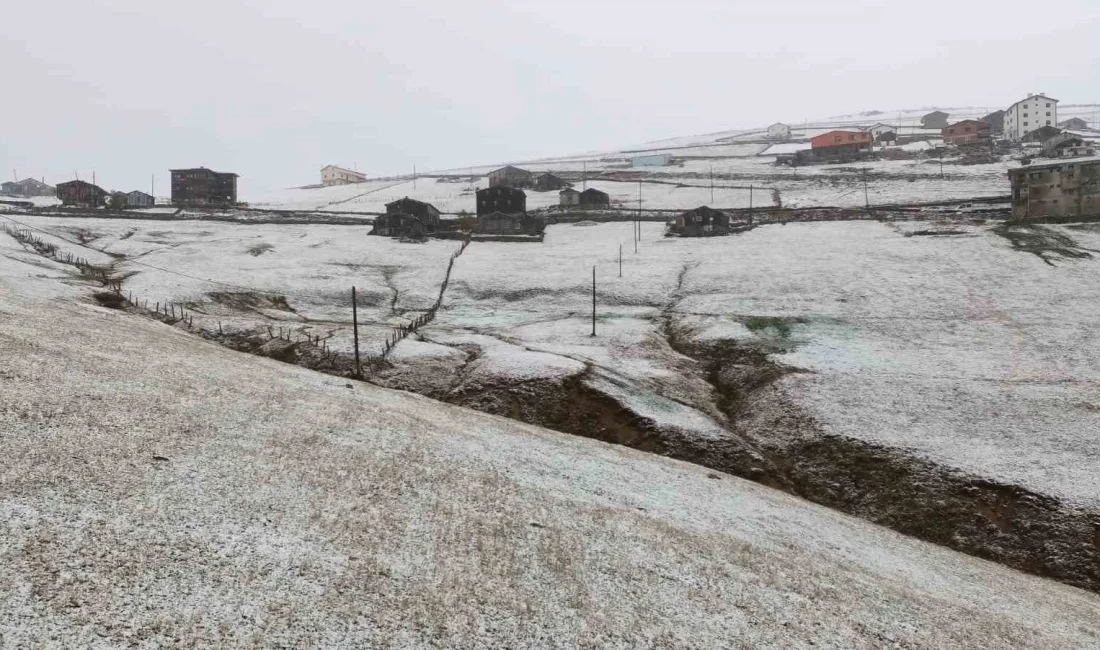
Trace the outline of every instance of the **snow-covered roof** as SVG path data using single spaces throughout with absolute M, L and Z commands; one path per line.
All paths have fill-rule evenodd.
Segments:
M 1056 103 L 1060 100 L 1058 100 L 1047 96 L 1044 94 L 1040 93 L 1030 95 L 1010 105 L 1009 110 L 1017 105 L 1030 100 L 1040 98 Z
M 1067 164 L 1100 164 L 1100 156 L 1088 156 L 1086 157 L 1066 158 L 1019 166 L 1011 169 L 1020 170 L 1034 170 L 1039 169 L 1060 167 Z

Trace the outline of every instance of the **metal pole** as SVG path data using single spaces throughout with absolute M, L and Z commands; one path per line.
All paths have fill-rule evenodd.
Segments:
M 749 225 L 751 226 L 753 223 L 753 186 L 754 185 L 750 184 L 750 195 L 749 218 Z
M 593 265 L 592 274 L 592 331 L 591 336 L 596 336 L 596 267 Z
M 621 279 L 622 275 L 622 245 L 620 242 L 619 249 L 619 276 Z
M 713 165 L 710 166 L 710 201 L 712 207 L 714 204 L 714 183 Z
M 362 374 L 360 356 L 357 317 L 357 302 L 356 289 L 353 285 L 352 290 L 353 325 L 354 346 L 356 369 L 356 378 L 361 378 Z

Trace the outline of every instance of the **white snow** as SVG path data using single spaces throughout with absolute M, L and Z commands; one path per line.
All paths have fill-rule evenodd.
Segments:
M 0 241 L 0 457 L 5 458 L 0 500 L 0 617 L 5 644 L 15 647 L 108 646 L 546 647 L 761 647 L 776 648 L 969 647 L 1091 647 L 1100 643 L 1100 597 L 919 542 L 737 478 L 712 479 L 698 467 L 455 408 L 419 397 L 329 377 L 222 348 L 142 317 L 37 295 L 54 278 L 39 278 L 9 241 Z

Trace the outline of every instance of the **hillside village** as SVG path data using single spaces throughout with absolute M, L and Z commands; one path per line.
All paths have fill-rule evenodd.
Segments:
M 453 237 L 457 231 L 512 241 L 539 241 L 546 224 L 564 220 L 621 218 L 665 220 L 670 235 L 709 236 L 729 234 L 781 208 L 835 208 L 783 215 L 782 219 L 851 218 L 911 206 L 940 203 L 966 206 L 981 201 L 984 216 L 1059 217 L 1090 215 L 1098 209 L 1090 188 L 1100 134 L 1096 105 L 1068 106 L 1059 111 L 1059 100 L 1040 94 L 1029 95 L 1006 109 L 977 114 L 974 109 L 899 112 L 891 122 L 879 111 L 813 124 L 776 123 L 767 127 L 583 158 L 539 161 L 518 165 L 374 180 L 361 173 L 330 164 L 321 169 L 321 184 L 288 191 L 282 197 L 239 202 L 236 175 L 202 168 L 171 169 L 171 196 L 158 201 L 150 191 L 110 192 L 91 182 L 72 180 L 52 186 L 31 178 L 0 185 L 0 200 L 29 200 L 39 208 L 109 209 L 117 211 L 219 211 L 238 209 L 361 215 L 373 223 L 373 233 L 416 241 L 432 236 Z M 1071 183 L 1049 182 L 1064 170 Z M 840 191 L 821 191 L 828 185 Z
M 288 608 L 334 629 L 377 589 L 416 625 L 388 619 L 377 628 L 422 648 L 441 635 L 476 647 L 488 625 L 514 625 L 494 635 L 538 648 L 522 621 L 534 617 L 568 645 L 583 645 L 590 624 L 600 647 L 716 647 L 735 634 L 769 647 L 1089 647 L 1100 642 L 1100 564 L 1096 564 L 1100 495 L 1100 321 L 1091 305 L 1100 299 L 1100 104 L 1067 105 L 1039 92 L 1008 106 L 882 111 L 678 138 L 590 154 L 378 178 L 329 163 L 317 182 L 253 197 L 246 170 L 170 169 L 168 191 L 109 191 L 94 180 L 17 179 L 0 186 L 0 300 L 12 323 L 0 343 L 21 352 L 0 375 L 0 428 L 0 455 L 20 459 L 43 485 L 61 475 L 72 490 L 10 507 L 15 541 L 1 547 L 0 578 L 96 621 L 123 616 L 155 640 L 157 624 L 196 644 L 211 643 L 241 610 L 288 640 L 305 644 L 318 638 Z M 176 575 L 217 577 L 231 587 L 208 596 L 225 610 L 208 620 L 158 623 L 136 601 L 85 586 L 86 575 L 144 593 L 174 593 L 175 581 L 137 584 L 134 578 L 163 565 Z M 35 434 L 52 413 L 65 414 L 61 431 L 122 431 L 91 461 L 59 435 L 36 447 Z M 137 554 L 138 572 L 121 557 L 81 564 L 79 549 L 106 539 L 167 550 Z M 68 528 L 91 511 L 108 514 L 89 531 L 52 538 L 36 513 L 62 511 Z M 123 631 L 81 627 L 68 613 L 56 625 L 73 638 L 130 638 Z M 468 544 L 499 545 L 500 567 L 470 565 Z M 164 523 L 168 512 L 203 513 L 185 529 Z M 367 645 L 377 637 L 358 628 L 330 638 Z M 660 615 L 687 629 L 674 642 L 662 637 Z M 0 600 L 0 618 L 24 616 L 20 599 Z M 33 645 L 48 633 L 30 625 L 12 637 Z M 119 502 L 157 513 L 142 520 Z M 149 484 L 172 486 L 164 498 Z

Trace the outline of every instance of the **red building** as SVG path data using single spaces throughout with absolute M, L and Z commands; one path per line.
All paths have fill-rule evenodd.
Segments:
M 987 122 L 976 120 L 964 120 L 947 126 L 942 129 L 942 136 L 945 144 L 953 144 L 957 145 L 968 144 L 985 141 L 990 138 L 991 128 Z
M 870 150 L 873 141 L 871 133 L 866 131 L 850 131 L 836 130 L 822 134 L 811 139 L 811 145 L 813 149 L 818 149 L 838 147 L 843 147 L 857 149 L 865 149 Z

